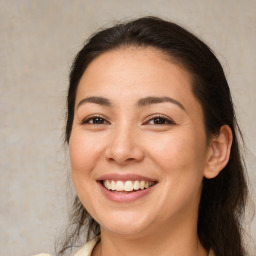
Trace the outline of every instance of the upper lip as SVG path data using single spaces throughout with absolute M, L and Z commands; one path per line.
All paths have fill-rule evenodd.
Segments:
M 152 181 L 156 182 L 156 179 L 153 179 L 145 176 L 134 174 L 122 174 L 114 173 L 110 173 L 101 176 L 96 179 L 98 181 L 111 180 L 128 181 L 128 180 L 135 181 L 135 180 L 142 181 Z

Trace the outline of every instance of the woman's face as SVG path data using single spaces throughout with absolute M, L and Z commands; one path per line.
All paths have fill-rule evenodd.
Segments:
M 100 225 L 102 229 L 121 234 L 138 234 L 159 228 L 162 224 L 165 228 L 182 226 L 196 225 L 203 176 L 207 166 L 207 146 L 201 106 L 194 96 L 191 89 L 191 79 L 189 73 L 167 60 L 161 52 L 152 48 L 127 48 L 107 52 L 96 58 L 88 67 L 83 75 L 78 87 L 76 98 L 74 120 L 69 145 L 73 183 L 80 200 L 91 215 Z

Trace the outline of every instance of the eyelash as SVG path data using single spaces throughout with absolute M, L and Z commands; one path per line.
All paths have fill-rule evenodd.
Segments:
M 169 118 L 168 118 L 165 116 L 158 114 L 157 114 L 153 116 L 149 116 L 151 117 L 145 122 L 142 124 L 147 123 L 150 121 L 158 119 L 159 120 L 164 121 L 164 123 L 155 123 L 151 125 L 172 125 L 177 124 L 174 121 Z
M 84 121 L 83 119 L 82 124 L 89 124 L 93 125 L 104 124 L 102 123 L 91 123 L 89 122 L 94 120 L 95 121 L 97 119 L 101 119 L 101 121 L 102 121 L 109 124 L 108 120 L 107 122 L 105 118 L 99 115 L 94 115 L 89 117 L 87 117 Z
M 149 124 L 152 125 L 175 125 L 176 123 L 172 120 L 171 119 L 159 114 L 154 115 L 156 116 L 150 116 L 147 121 L 143 123 L 143 125 L 149 123 L 150 121 L 157 120 L 158 118 L 158 123 Z M 99 115 L 95 115 L 88 117 L 84 120 L 83 119 L 82 124 L 98 125 L 107 124 L 111 124 L 105 118 Z M 101 123 L 96 123 L 99 121 Z M 97 121 L 95 120 L 100 119 Z M 89 122 L 92 121 L 92 123 Z M 160 124 L 159 122 L 160 120 Z

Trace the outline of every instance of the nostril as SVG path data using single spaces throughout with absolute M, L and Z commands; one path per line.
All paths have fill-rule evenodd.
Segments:
M 115 159 L 113 158 L 108 158 L 108 161 L 113 162 L 115 162 Z
M 129 158 L 125 161 L 134 161 L 136 159 L 132 158 Z

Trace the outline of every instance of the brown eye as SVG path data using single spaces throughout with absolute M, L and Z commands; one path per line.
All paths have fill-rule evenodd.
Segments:
M 176 124 L 173 121 L 165 117 L 159 116 L 154 116 L 156 117 L 152 118 L 146 122 L 147 124 L 154 125 L 165 125 Z
M 91 117 L 86 119 L 81 123 L 86 124 L 96 124 L 94 125 L 101 124 L 108 124 L 108 123 L 104 118 L 97 116 L 93 116 L 95 117 Z
M 167 120 L 163 118 L 155 118 L 152 120 L 154 124 L 165 124 L 169 123 L 168 120 Z

